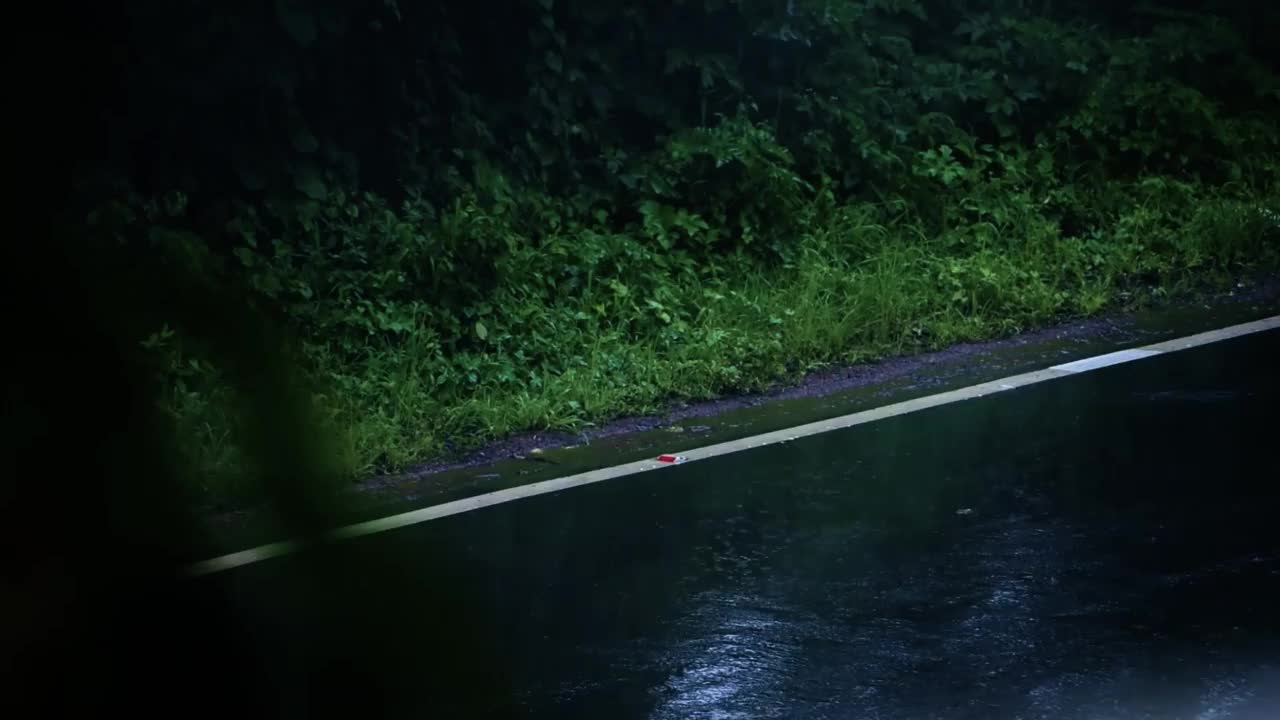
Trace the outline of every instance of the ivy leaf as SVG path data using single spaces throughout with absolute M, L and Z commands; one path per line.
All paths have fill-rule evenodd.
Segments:
M 488 329 L 481 321 L 477 321 L 474 326 L 475 332 L 478 338 L 483 341 L 487 339 L 488 335 Z

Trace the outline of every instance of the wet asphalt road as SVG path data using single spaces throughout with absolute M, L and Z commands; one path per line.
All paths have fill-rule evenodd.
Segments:
M 720 718 L 1280 718 L 1280 497 L 1276 477 L 1279 332 L 1271 332 L 935 409 L 809 439 L 497 506 L 205 578 L 198 587 L 235 614 L 247 685 L 265 713 L 303 717 L 320 711 L 411 717 Z

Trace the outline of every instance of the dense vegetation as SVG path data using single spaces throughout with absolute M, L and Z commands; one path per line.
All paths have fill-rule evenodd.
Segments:
M 1273 269 L 1280 254 L 1280 78 L 1275 71 L 1280 10 L 1248 0 L 1196 0 L 1158 4 L 1077 0 L 519 0 L 504 3 L 332 0 L 241 3 L 140 0 L 80 17 L 96 33 L 99 61 L 78 68 L 97 110 L 91 129 L 74 137 L 75 210 L 63 216 L 112 252 L 169 264 L 220 288 L 244 288 L 254 305 L 295 331 L 303 370 L 298 380 L 332 429 L 345 471 L 356 476 L 464 449 L 517 430 L 582 425 L 669 402 L 761 387 L 818 367 L 1000 334 L 1197 284 Z M 182 429 L 210 498 L 249 498 L 235 388 L 198 333 L 158 307 L 143 343 L 166 379 L 165 405 Z

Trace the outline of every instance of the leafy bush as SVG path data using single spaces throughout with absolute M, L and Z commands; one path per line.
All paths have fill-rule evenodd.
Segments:
M 281 3 L 236 13 L 214 5 L 131 4 L 112 33 L 154 49 L 119 82 L 127 91 L 102 119 L 112 143 L 89 159 L 81 196 L 94 238 L 140 257 L 162 252 L 215 284 L 248 288 L 254 304 L 298 333 L 313 401 L 344 437 L 340 450 L 353 475 L 395 467 L 525 429 L 578 426 L 669 402 L 755 388 L 817 367 L 1013 331 L 1141 296 L 1141 289 L 1274 268 L 1280 160 L 1280 86 L 1256 28 L 1276 23 L 1276 12 L 1225 1 L 1184 2 L 1179 13 L 1078 2 L 854 0 L 604 2 L 521 0 L 502 24 L 475 3 L 327 2 Z M 147 344 L 173 391 L 166 400 L 210 477 L 235 478 L 244 426 L 207 347 L 158 309 Z M 209 481 L 212 495 L 253 496 L 252 482 Z

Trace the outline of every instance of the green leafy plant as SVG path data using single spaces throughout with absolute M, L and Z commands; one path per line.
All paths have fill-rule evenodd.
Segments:
M 1236 17 L 1274 23 L 1276 11 L 1205 0 L 1175 14 L 1079 2 L 864 0 L 606 2 L 521 0 L 499 24 L 477 3 L 405 4 L 270 2 L 238 14 L 219 9 L 198 23 L 162 2 L 131 5 L 119 41 L 152 48 L 121 81 L 123 103 L 102 114 L 107 144 L 76 196 L 92 240 L 144 258 L 158 252 L 212 283 L 234 284 L 301 338 L 303 382 L 328 423 L 341 430 L 340 452 L 355 477 L 451 453 L 521 430 L 576 427 L 690 398 L 761 388 L 814 368 L 1006 333 L 1200 282 L 1275 270 L 1280 161 L 1280 81 L 1267 62 L 1268 49 Z M 252 498 L 252 482 L 236 478 L 243 435 L 227 380 L 193 334 L 165 322 L 161 308 L 145 346 L 171 391 L 165 401 L 212 496 Z M 209 48 L 238 48 L 211 60 Z M 169 152 L 144 154 L 152 141 Z

